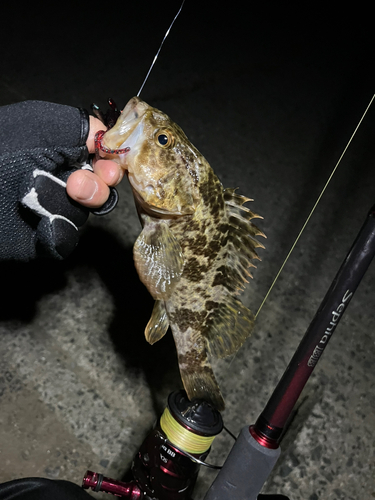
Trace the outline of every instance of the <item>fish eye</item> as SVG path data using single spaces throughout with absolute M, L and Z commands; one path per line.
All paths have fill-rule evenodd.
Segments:
M 173 144 L 174 140 L 173 135 L 167 130 L 160 130 L 156 135 L 158 145 L 164 148 L 168 148 L 169 147 Z
M 158 137 L 158 141 L 160 145 L 165 146 L 168 142 L 168 137 L 164 134 L 160 134 Z

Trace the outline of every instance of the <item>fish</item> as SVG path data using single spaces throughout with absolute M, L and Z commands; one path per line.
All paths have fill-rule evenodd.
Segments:
M 256 267 L 252 261 L 258 259 L 257 249 L 265 246 L 256 239 L 264 233 L 251 221 L 261 217 L 243 205 L 252 200 L 237 193 L 237 189 L 224 187 L 205 158 L 188 139 L 183 130 L 164 113 L 142 101 L 139 97 L 134 97 L 126 105 L 114 126 L 105 132 L 101 139 L 100 156 L 114 160 L 125 170 L 132 189 L 142 228 L 133 248 L 134 263 L 140 279 L 155 300 L 151 317 L 145 329 L 145 338 L 151 345 L 160 340 L 170 327 L 175 343 L 182 382 L 189 399 L 199 398 L 207 401 L 221 412 L 226 406 L 210 362 L 211 357 L 222 358 L 236 353 L 254 328 L 254 315 L 238 298 L 251 276 L 249 268 Z

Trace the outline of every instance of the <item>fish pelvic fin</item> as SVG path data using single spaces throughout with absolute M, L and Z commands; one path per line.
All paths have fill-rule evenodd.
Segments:
M 188 397 L 191 400 L 195 398 L 203 399 L 213 405 L 217 410 L 222 411 L 225 409 L 225 403 L 217 382 L 212 369 L 206 357 L 203 363 L 190 363 L 185 356 L 179 356 L 179 363 L 181 378 Z
M 202 335 L 205 340 L 208 351 L 212 356 L 222 358 L 236 353 L 251 333 L 255 324 L 254 316 L 250 310 L 244 306 L 240 300 L 224 291 L 220 301 L 216 302 L 214 300 L 207 302 L 208 315 L 204 323 L 202 330 Z
M 167 331 L 169 326 L 169 322 L 167 314 L 164 303 L 164 301 L 156 300 L 153 309 L 151 317 L 146 327 L 145 332 L 145 337 L 147 341 L 152 345 L 159 340 L 165 335 Z
M 144 228 L 134 244 L 133 252 L 134 262 L 140 279 L 147 288 L 155 300 L 167 300 L 170 296 L 183 271 L 184 262 L 181 247 L 177 240 L 169 228 L 168 223 L 164 221 L 151 219 L 149 216 L 143 216 Z

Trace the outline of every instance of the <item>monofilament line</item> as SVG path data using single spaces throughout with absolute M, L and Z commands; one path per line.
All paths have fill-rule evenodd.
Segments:
M 306 220 L 292 246 L 275 278 L 262 302 L 255 316 L 256 319 L 260 311 L 267 299 L 282 271 L 291 254 L 299 240 L 312 215 L 321 199 L 326 189 L 337 169 L 341 161 L 353 139 L 358 130 L 372 103 L 375 97 L 375 93 L 371 99 L 361 118 L 348 142 L 343 151 L 334 168 L 322 190 Z
M 147 74 L 138 93 L 137 92 L 137 96 L 138 98 L 149 76 L 158 57 L 165 40 L 167 37 L 173 25 L 180 13 L 184 4 L 185 0 L 183 0 L 181 5 L 178 11 L 168 29 L 164 36 L 164 37 L 155 56 Z

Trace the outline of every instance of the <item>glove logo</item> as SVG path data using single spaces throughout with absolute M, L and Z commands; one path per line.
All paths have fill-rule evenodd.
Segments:
M 54 214 L 50 212 L 44 207 L 40 203 L 38 198 L 38 194 L 34 186 L 30 191 L 26 194 L 22 200 L 22 203 L 29 208 L 42 217 L 47 217 L 51 224 L 55 219 L 62 219 L 70 224 L 78 231 L 77 226 L 68 218 L 58 214 Z M 33 176 L 35 179 L 40 176 L 44 176 L 47 177 L 54 182 L 63 187 L 66 188 L 66 183 L 60 179 L 59 179 L 48 172 L 41 170 L 37 169 L 33 171 Z

